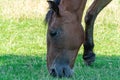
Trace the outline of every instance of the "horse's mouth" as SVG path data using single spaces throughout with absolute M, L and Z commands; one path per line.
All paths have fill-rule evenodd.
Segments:
M 55 77 L 59 77 L 59 78 L 63 77 L 67 77 L 68 78 L 72 76 L 73 72 L 73 70 L 67 65 L 61 65 L 57 64 L 53 66 L 52 66 L 49 71 L 51 76 Z

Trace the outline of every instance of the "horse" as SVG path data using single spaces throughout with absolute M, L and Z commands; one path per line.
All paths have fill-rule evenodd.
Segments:
M 93 50 L 94 48 L 93 32 L 94 28 L 94 23 L 98 14 L 99 14 L 101 10 L 109 4 L 112 0 L 94 0 L 92 4 L 90 6 L 87 11 L 84 19 L 85 23 L 85 30 L 84 30 L 82 25 L 81 22 L 83 14 L 83 12 L 85 8 L 87 0 L 48 0 L 49 8 L 48 12 L 47 12 L 45 20 L 48 26 L 47 33 L 47 67 L 50 74 L 51 75 L 55 77 L 71 77 L 73 74 L 73 69 L 76 57 L 81 46 L 83 44 L 84 49 L 83 54 L 83 59 L 85 63 L 85 64 L 90 65 L 95 61 L 95 54 Z

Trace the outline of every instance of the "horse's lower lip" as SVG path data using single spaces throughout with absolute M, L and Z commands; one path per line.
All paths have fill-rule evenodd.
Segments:
M 57 67 L 58 66 L 54 67 L 55 68 L 52 67 L 49 71 L 51 76 L 56 77 L 60 77 L 58 78 L 65 77 L 71 77 L 73 73 L 73 71 L 69 66 L 65 66 Z

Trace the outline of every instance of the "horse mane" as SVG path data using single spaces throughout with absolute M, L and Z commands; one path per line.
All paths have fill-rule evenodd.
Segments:
M 45 22 L 46 24 L 49 23 L 50 20 L 54 12 L 50 7 L 45 17 Z M 60 4 L 60 0 L 52 0 L 57 4 L 55 5 L 59 5 Z

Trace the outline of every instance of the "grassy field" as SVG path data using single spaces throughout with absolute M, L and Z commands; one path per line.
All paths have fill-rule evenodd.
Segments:
M 94 35 L 95 43 L 95 48 L 94 50 L 97 56 L 96 59 L 95 63 L 91 66 L 89 67 L 84 65 L 82 58 L 82 53 L 83 48 L 81 48 L 74 67 L 74 73 L 73 77 L 68 79 L 64 78 L 60 79 L 51 77 L 48 73 L 46 65 L 46 34 L 47 26 L 45 26 L 43 22 L 47 7 L 47 3 L 43 0 L 0 0 L 0 80 L 119 80 L 120 78 L 120 17 L 119 19 L 120 11 L 120 0 L 113 0 L 100 14 L 97 18 L 95 25 Z M 88 0 L 87 7 L 90 5 L 90 0 Z

